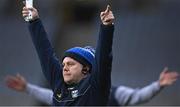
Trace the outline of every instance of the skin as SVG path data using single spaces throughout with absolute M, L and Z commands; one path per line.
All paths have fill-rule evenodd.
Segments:
M 65 57 L 63 61 L 63 73 L 64 81 L 69 84 L 76 83 L 77 83 L 81 80 L 86 77 L 83 73 L 84 72 L 88 71 L 87 70 L 83 70 L 84 67 L 78 62 L 72 59 L 73 58 Z M 6 83 L 8 87 L 14 90 L 19 91 L 21 92 L 26 90 L 27 84 L 27 83 L 23 76 L 22 76 L 18 74 L 15 76 L 8 76 L 6 79 Z M 172 85 L 177 79 L 179 75 L 177 72 L 169 72 L 167 68 L 166 67 L 160 75 L 159 79 L 159 83 L 161 87 L 166 86 Z M 110 6 L 108 5 L 105 11 L 101 12 L 100 17 L 104 25 L 109 25 L 113 24 L 114 18 L 114 17 L 111 10 L 110 11 Z M 23 17 L 24 17 L 28 16 L 29 12 L 29 9 L 32 13 L 33 18 L 32 20 L 38 19 L 39 17 L 37 10 L 34 8 L 29 8 L 24 7 L 22 13 Z
M 15 75 L 17 76 L 7 76 L 5 80 L 6 80 L 6 84 L 8 88 L 9 87 L 11 89 L 22 92 L 26 90 L 27 83 L 24 77 L 19 74 Z M 170 86 L 174 84 L 177 80 L 179 77 L 179 76 L 178 72 L 173 71 L 169 71 L 168 68 L 164 68 L 164 69 L 161 73 L 159 77 L 159 81 L 160 87 Z M 71 76 L 69 77 L 67 75 L 67 80 L 71 80 L 68 78 L 72 78 Z M 80 65 L 75 65 L 78 66 Z M 76 68 L 75 66 L 74 69 Z M 66 67 L 65 69 L 67 69 Z
M 24 77 L 19 74 L 16 74 L 16 76 L 9 76 L 11 75 L 6 76 L 5 80 L 6 84 L 7 87 L 14 90 L 21 92 L 24 92 L 26 90 L 27 84 L 27 83 Z
M 115 18 L 111 10 L 111 7 L 108 5 L 107 4 L 106 10 L 101 12 L 100 15 L 101 20 L 104 25 L 109 25 L 113 24 Z M 31 18 L 32 21 L 38 19 L 39 17 L 37 9 L 33 8 L 29 8 L 24 7 L 23 6 L 22 15 L 24 18 L 28 16 L 30 10 L 32 14 L 32 20 Z
M 89 68 L 85 66 L 85 67 L 78 62 L 69 57 L 68 58 L 64 58 L 63 63 L 63 74 L 64 82 L 68 84 L 72 84 L 77 83 L 81 80 L 86 77 L 87 71 Z M 100 15 L 101 20 L 103 25 L 112 25 L 114 20 L 114 16 L 111 10 L 109 4 L 106 9 L 107 10 L 102 11 Z M 24 7 L 23 6 L 22 15 L 24 18 L 28 16 L 29 12 L 30 11 L 31 11 L 32 17 L 31 21 L 35 20 L 39 18 L 38 11 L 34 8 L 29 8 Z
M 63 65 L 62 63 L 63 67 L 63 74 L 64 82 L 66 82 L 68 84 L 78 83 L 80 80 L 86 77 L 87 76 L 82 73 L 83 67 L 84 66 L 75 60 L 69 57 L 65 57 L 63 61 Z
M 161 73 L 159 79 L 159 83 L 161 87 L 173 85 L 172 84 L 178 79 L 179 75 L 177 72 L 173 71 L 169 72 L 167 67 L 165 67 L 163 71 Z

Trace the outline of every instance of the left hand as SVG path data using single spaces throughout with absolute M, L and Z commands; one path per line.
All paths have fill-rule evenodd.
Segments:
M 178 78 L 179 74 L 176 72 L 171 72 L 173 71 L 169 72 L 167 67 L 165 68 L 164 69 L 160 75 L 159 79 L 159 83 L 161 87 L 166 86 L 172 85 Z
M 105 11 L 101 12 L 100 16 L 101 20 L 104 25 L 109 25 L 113 24 L 115 18 L 111 10 L 109 5 L 107 5 L 107 7 Z

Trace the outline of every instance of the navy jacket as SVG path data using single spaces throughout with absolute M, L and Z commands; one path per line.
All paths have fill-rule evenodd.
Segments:
M 50 42 L 48 39 L 47 34 L 39 18 L 29 24 L 29 30 L 34 44 L 39 57 L 42 68 L 42 70 L 45 76 L 49 82 L 54 93 L 53 97 L 53 101 L 54 105 L 61 105 L 66 106 L 71 105 L 75 106 L 82 105 L 107 105 L 108 100 L 111 86 L 111 78 L 112 56 L 112 45 L 113 37 L 114 25 L 110 25 L 106 26 L 105 25 L 101 25 L 98 42 L 97 44 L 95 56 L 95 61 L 92 67 L 91 75 L 90 73 L 86 78 L 82 79 L 79 83 L 75 85 L 69 86 L 66 85 L 63 79 L 61 62 L 59 62 L 59 60 L 55 54 Z

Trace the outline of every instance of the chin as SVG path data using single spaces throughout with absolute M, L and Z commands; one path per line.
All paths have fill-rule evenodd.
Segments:
M 69 79 L 64 79 L 64 81 L 66 84 L 70 84 L 71 82 L 71 80 Z

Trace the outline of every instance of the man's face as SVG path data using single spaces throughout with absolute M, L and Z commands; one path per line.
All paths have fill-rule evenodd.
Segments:
M 78 83 L 83 77 L 84 79 L 84 74 L 82 73 L 83 65 L 79 63 L 79 62 L 75 60 L 70 57 L 65 57 L 62 64 L 63 66 L 63 76 L 65 83 L 70 84 L 74 83 Z

